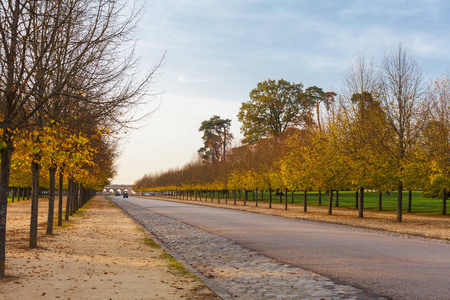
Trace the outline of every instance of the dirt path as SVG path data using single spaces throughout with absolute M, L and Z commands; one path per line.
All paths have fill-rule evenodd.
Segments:
M 288 210 L 285 210 L 285 204 L 278 201 L 274 201 L 270 209 L 268 202 L 258 202 L 258 207 L 255 207 L 255 201 L 248 201 L 246 206 L 244 206 L 244 201 L 237 200 L 235 206 L 233 199 L 228 199 L 227 204 L 224 199 L 220 199 L 220 204 L 216 198 L 212 203 L 209 197 L 207 203 L 203 197 L 202 201 L 198 200 L 163 198 L 151 196 L 147 198 L 159 199 L 211 206 L 234 209 L 284 217 L 348 225 L 365 228 L 386 231 L 398 234 L 406 234 L 439 239 L 450 241 L 450 215 L 426 215 L 407 213 L 403 213 L 403 222 L 396 222 L 396 212 L 391 212 L 368 210 L 364 210 L 364 218 L 359 218 L 357 209 L 338 207 L 333 207 L 333 211 L 332 215 L 327 215 L 328 206 L 317 206 L 309 205 L 307 209 L 307 213 L 303 212 L 303 204 L 294 204 L 288 203 Z
M 23 299 L 35 297 L 42 299 L 220 299 L 201 282 L 190 275 L 182 275 L 180 265 L 175 267 L 165 251 L 152 245 L 147 236 L 135 223 L 103 197 L 96 196 L 89 202 L 80 215 L 74 216 L 66 227 L 56 228 L 54 236 L 44 236 L 46 223 L 40 221 L 39 249 L 28 249 L 29 201 L 14 203 L 8 206 L 7 235 L 7 279 L 0 283 L 0 299 Z M 46 220 L 47 201 L 41 199 L 39 221 Z

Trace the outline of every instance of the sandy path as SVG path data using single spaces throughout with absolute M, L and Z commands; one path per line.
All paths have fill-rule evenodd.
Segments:
M 23 299 L 34 297 L 42 299 L 220 299 L 199 280 L 179 274 L 176 270 L 169 268 L 167 259 L 163 258 L 163 249 L 152 247 L 145 243 L 147 236 L 135 223 L 103 197 L 94 197 L 82 212 L 82 216 L 71 217 L 70 226 L 56 229 L 54 236 L 43 236 L 45 222 L 40 223 L 39 249 L 28 249 L 29 201 L 8 205 L 7 242 L 7 279 L 0 283 L 0 299 Z M 40 203 L 40 212 L 39 220 L 46 220 L 45 216 L 47 201 L 43 199 Z

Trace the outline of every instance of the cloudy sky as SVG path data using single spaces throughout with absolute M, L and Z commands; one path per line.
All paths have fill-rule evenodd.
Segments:
M 121 156 L 118 161 L 118 174 L 112 182 L 125 184 L 132 183 L 145 174 L 157 172 L 180 166 L 191 160 L 202 145 L 201 134 L 198 130 L 202 121 L 214 115 L 232 119 L 232 129 L 237 141 L 242 137 L 236 115 L 242 102 L 247 101 L 250 90 L 256 87 L 257 83 L 269 79 L 283 79 L 297 83 L 302 82 L 305 87 L 316 85 L 326 90 L 338 92 L 342 84 L 342 76 L 355 54 L 361 53 L 378 61 L 382 59 L 385 52 L 395 49 L 401 43 L 410 53 L 430 79 L 439 77 L 450 70 L 450 1 L 403 0 L 337 1 L 305 0 L 146 0 L 138 35 L 137 51 L 143 71 L 151 69 L 167 50 L 164 62 L 153 82 L 152 90 L 160 95 L 154 98 L 148 97 L 149 104 L 146 110 L 157 108 L 150 118 L 140 124 L 140 128 L 132 132 L 123 143 Z

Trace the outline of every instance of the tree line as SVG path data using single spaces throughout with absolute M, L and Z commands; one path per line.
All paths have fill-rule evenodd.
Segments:
M 6 221 L 8 197 L 11 189 L 14 198 L 14 190 L 31 191 L 31 214 L 29 247 L 37 248 L 38 202 L 40 186 L 48 186 L 49 207 L 47 234 L 52 234 L 56 188 L 59 188 L 58 225 L 62 225 L 63 201 L 63 190 L 67 190 L 65 220 L 91 197 L 94 190 L 100 190 L 109 183 L 115 173 L 114 163 L 117 153 L 118 133 L 127 130 L 138 106 L 144 103 L 150 81 L 159 64 L 142 74 L 137 68 L 136 59 L 133 54 L 134 43 L 133 36 L 140 13 L 140 8 L 120 0 L 102 0 L 98 1 L 78 0 L 43 1 L 29 0 L 1 0 L 0 19 L 0 279 L 5 278 Z
M 227 198 L 229 191 L 269 191 L 270 201 L 272 191 L 304 191 L 304 209 L 307 210 L 307 190 L 329 191 L 329 205 L 328 214 L 332 213 L 333 197 L 340 190 L 355 190 L 357 199 L 355 205 L 359 210 L 359 217 L 363 217 L 364 207 L 364 190 L 371 189 L 379 191 L 381 209 L 382 192 L 397 191 L 397 221 L 402 222 L 403 190 L 420 190 L 427 196 L 443 198 L 442 213 L 446 215 L 446 200 L 450 176 L 450 78 L 445 75 L 430 82 L 406 49 L 400 45 L 395 49 L 386 53 L 379 65 L 361 54 L 354 57 L 343 77 L 343 83 L 339 93 L 327 92 L 315 86 L 304 89 L 302 83 L 291 83 L 284 80 L 267 80 L 258 84 L 249 94 L 249 100 L 242 103 L 238 116 L 244 138 L 241 146 L 230 148 L 219 137 L 229 130 L 230 120 L 222 120 L 217 115 L 202 123 L 204 146 L 199 152 L 201 157 L 181 167 L 158 173 L 145 175 L 135 182 L 133 189 L 137 191 L 169 191 L 170 195 L 188 192 L 196 197 L 200 191 L 224 191 Z M 218 156 L 204 154 L 209 152 L 223 155 Z M 409 197 L 408 212 L 412 205 Z M 214 152 L 215 148 L 224 150 Z

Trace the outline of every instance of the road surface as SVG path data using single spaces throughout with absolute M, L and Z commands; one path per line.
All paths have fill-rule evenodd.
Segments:
M 273 258 L 279 261 L 304 268 L 329 277 L 335 281 L 351 285 L 382 296 L 392 297 L 396 299 L 450 299 L 450 246 L 448 242 L 415 238 L 339 225 L 290 219 L 226 209 L 158 200 L 131 197 L 123 200 L 146 208 L 156 213 L 172 218 L 233 240 L 250 249 Z

